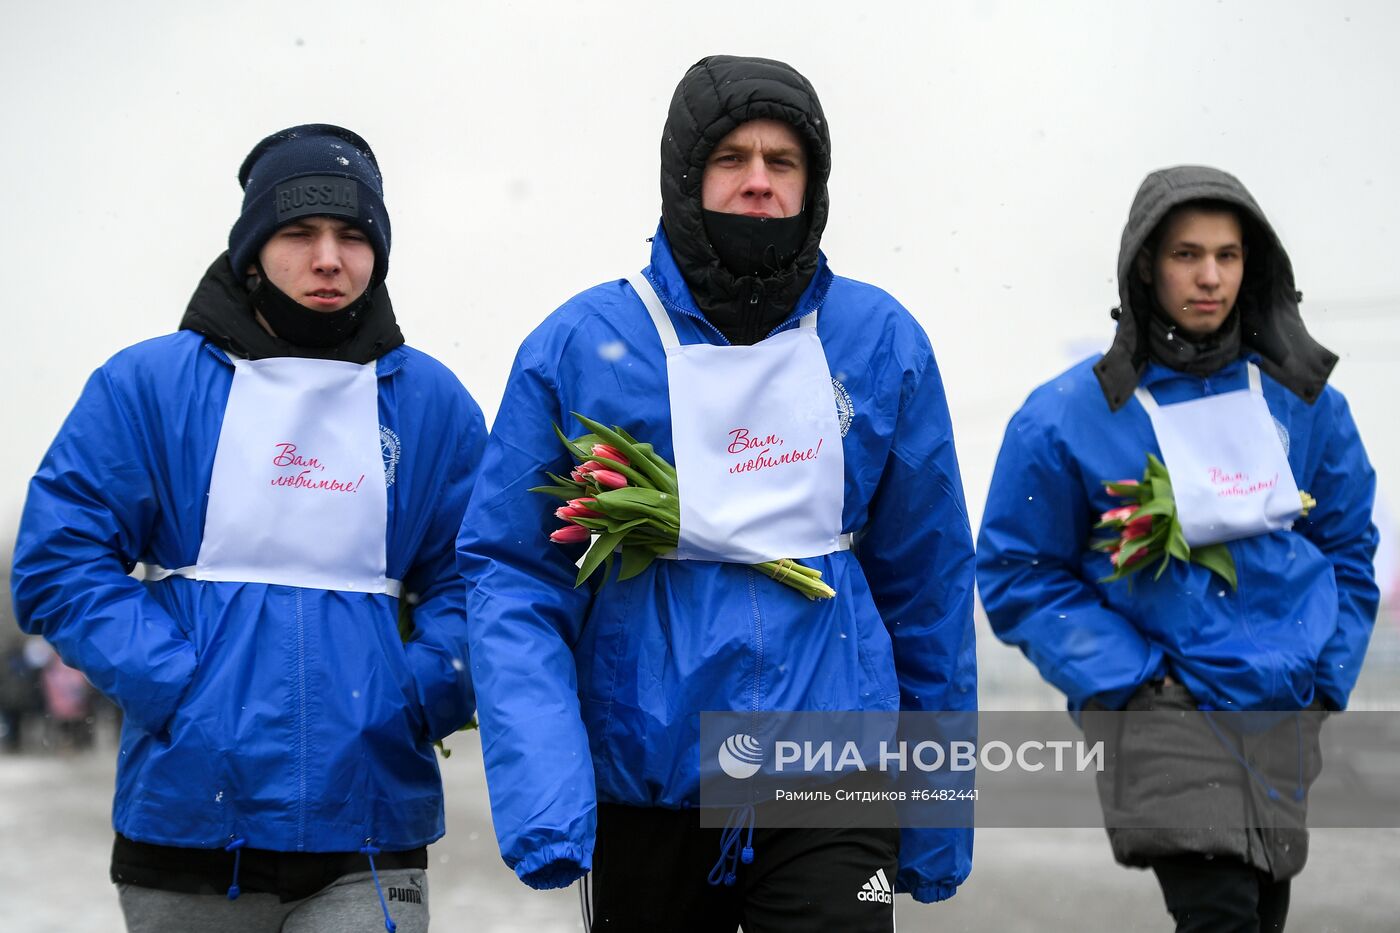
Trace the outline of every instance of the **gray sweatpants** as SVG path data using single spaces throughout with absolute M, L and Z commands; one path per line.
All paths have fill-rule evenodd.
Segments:
M 370 872 L 347 874 L 308 898 L 284 903 L 274 894 L 244 893 L 232 902 L 224 895 L 185 894 L 123 884 L 117 886 L 128 933 L 382 933 L 386 929 L 384 913 Z M 378 873 L 390 915 L 398 933 L 427 933 L 429 922 L 427 878 L 423 869 L 395 869 Z

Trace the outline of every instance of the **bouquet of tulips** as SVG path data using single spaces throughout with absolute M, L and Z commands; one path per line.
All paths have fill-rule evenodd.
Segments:
M 1176 507 L 1169 474 L 1164 464 L 1149 452 L 1146 469 L 1141 480 L 1104 481 L 1109 494 L 1128 500 L 1129 504 L 1103 512 L 1095 528 L 1115 532 L 1114 536 L 1092 542 L 1092 549 L 1109 553 L 1115 571 L 1100 582 L 1111 582 L 1126 578 L 1157 561 L 1157 569 L 1153 579 L 1160 578 L 1172 558 L 1198 563 L 1222 577 L 1233 589 L 1237 588 L 1237 574 L 1232 556 L 1224 544 L 1190 547 L 1187 543 L 1176 515 Z M 1303 516 L 1317 504 L 1307 492 L 1300 492 Z
M 1116 532 L 1113 537 L 1095 540 L 1092 549 L 1109 553 L 1115 571 L 1100 582 L 1111 582 L 1126 578 L 1157 561 L 1157 569 L 1153 579 L 1160 578 L 1172 558 L 1201 564 L 1224 579 L 1233 589 L 1237 587 L 1237 576 L 1233 559 L 1224 543 L 1190 548 L 1176 516 L 1176 507 L 1168 471 L 1161 461 L 1149 452 L 1146 469 L 1141 480 L 1104 481 L 1104 485 L 1111 495 L 1129 500 L 1129 504 L 1104 512 L 1095 528 Z
M 578 462 L 567 478 L 548 472 L 552 484 L 529 490 L 566 501 L 554 514 L 567 523 L 550 534 L 550 540 L 564 545 L 593 541 L 580 564 L 576 587 L 601 567 L 604 582 L 610 577 L 615 555 L 620 555 L 619 581 L 640 574 L 657 557 L 677 548 L 680 522 L 677 471 L 648 444 L 637 441 L 621 428 L 610 428 L 574 412 L 574 417 L 591 432 L 570 440 L 556 425 L 554 430 L 567 450 Z M 813 599 L 834 597 L 835 591 L 821 580 L 821 572 L 786 558 L 750 565 L 755 569 Z

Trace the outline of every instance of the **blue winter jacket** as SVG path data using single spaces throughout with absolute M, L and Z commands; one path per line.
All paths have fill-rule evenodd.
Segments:
M 857 548 L 809 561 L 838 592 L 836 599 L 814 602 L 738 564 L 659 560 L 630 581 L 574 588 L 575 562 L 583 549 L 549 543 L 557 502 L 526 490 L 570 465 L 550 422 L 580 434 L 571 410 L 625 429 L 673 462 L 665 357 L 654 326 L 629 283 L 614 280 L 573 297 L 525 340 L 514 363 L 459 541 L 460 564 L 469 586 L 470 639 L 494 821 L 504 859 L 528 885 L 544 888 L 567 884 L 591 868 L 597 802 L 682 809 L 699 803 L 699 712 L 743 710 L 967 710 L 976 704 L 971 539 L 943 388 L 928 340 L 916 321 L 885 292 L 832 274 L 824 260 L 782 331 L 819 308 L 818 330 L 843 406 L 845 473 L 844 532 L 859 532 Z M 903 836 L 898 886 L 925 902 L 949 897 L 970 871 L 971 830 L 909 830 Z M 660 231 L 646 271 L 684 343 L 725 343 L 697 309 Z
M 172 846 L 214 847 L 241 836 L 250 847 L 284 851 L 356 851 L 369 840 L 384 850 L 416 849 L 444 834 L 442 790 L 432 742 L 465 724 L 475 708 L 468 670 L 462 582 L 455 572 L 453 542 L 486 437 L 482 414 L 455 377 L 439 362 L 403 345 L 377 359 L 380 422 L 388 488 L 387 573 L 416 596 L 414 636 L 404 645 L 397 630 L 398 600 L 389 596 L 249 583 L 199 582 L 179 576 L 148 583 L 127 575 L 139 561 L 171 569 L 197 563 L 212 468 L 234 370 L 226 353 L 187 329 L 122 350 L 92 376 L 31 483 L 15 554 L 13 585 L 17 616 L 25 630 L 43 635 L 125 713 L 114 807 L 114 828 L 133 840 Z
M 1298 710 L 1319 698 L 1332 709 L 1345 708 L 1366 650 L 1379 599 L 1371 562 L 1378 536 L 1370 518 L 1376 481 L 1342 394 L 1329 386 L 1311 406 L 1265 374 L 1262 387 L 1299 489 L 1312 494 L 1318 505 L 1290 529 L 1228 542 L 1238 576 L 1237 591 L 1202 566 L 1173 560 L 1159 580 L 1153 568 L 1113 584 L 1099 581 L 1113 572 L 1108 555 L 1089 547 L 1100 513 L 1123 504 L 1105 491 L 1102 481 L 1140 478 L 1149 452 L 1162 457 L 1148 415 L 1136 398 L 1111 413 L 1089 359 L 1035 390 L 1010 422 L 997 463 L 980 533 L 977 563 L 979 591 L 993 628 L 1002 639 L 1021 648 L 1049 682 L 1064 692 L 1075 711 L 1092 697 L 1112 708 L 1121 708 L 1138 685 L 1170 674 L 1204 706 L 1227 710 Z M 1241 359 L 1204 378 L 1149 363 L 1140 381 L 1161 405 L 1247 388 L 1247 367 Z

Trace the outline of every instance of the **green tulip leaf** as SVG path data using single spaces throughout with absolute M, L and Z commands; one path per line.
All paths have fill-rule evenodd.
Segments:
M 646 475 L 651 485 L 658 489 L 675 494 L 678 486 L 674 477 L 658 467 L 652 456 L 646 455 L 630 437 L 618 432 L 573 411 L 573 416 L 595 434 L 601 437 L 630 460 L 637 471 Z
M 656 552 L 650 548 L 625 544 L 622 549 L 622 561 L 618 580 L 628 580 L 643 572 L 657 556 Z
M 1238 589 L 1236 569 L 1232 556 L 1225 544 L 1216 544 L 1208 546 L 1195 548 L 1191 553 L 1191 560 L 1205 567 L 1225 580 L 1234 591 Z
M 575 586 L 581 585 L 612 553 L 624 536 L 620 533 L 604 532 L 597 536 L 581 563 Z
M 1167 553 L 1179 560 L 1188 561 L 1193 555 L 1185 539 L 1179 522 L 1174 517 L 1170 524 L 1170 532 L 1166 544 Z
M 532 487 L 528 491 L 547 495 L 567 501 L 574 499 L 582 495 L 582 490 L 576 486 L 554 485 L 556 486 L 546 486 Z

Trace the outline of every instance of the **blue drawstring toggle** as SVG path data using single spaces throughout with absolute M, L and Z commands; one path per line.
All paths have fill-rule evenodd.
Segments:
M 1281 799 L 1281 794 L 1257 771 L 1237 748 L 1223 734 L 1210 715 L 1211 707 L 1203 703 L 1198 707 L 1217 740 L 1236 760 L 1251 778 L 1265 789 L 1268 800 L 1277 801 Z M 1304 760 L 1301 730 L 1301 714 L 1294 713 L 1296 743 L 1297 747 L 1297 784 L 1291 796 L 1294 801 L 1301 802 L 1306 798 L 1306 789 L 1304 785 Z
M 745 805 L 731 810 L 721 837 L 720 856 L 707 879 L 709 884 L 732 886 L 737 882 L 737 870 L 739 863 L 752 864 L 754 859 L 753 840 L 755 813 L 753 805 Z M 741 838 L 745 844 L 741 847 Z
M 379 880 L 372 856 L 379 854 L 380 850 L 372 845 L 372 839 L 367 839 L 365 845 L 361 847 L 359 851 L 367 856 L 373 880 L 385 919 L 385 928 L 388 933 L 395 933 L 397 928 L 389 914 L 386 901 Z
M 228 900 L 236 900 L 241 893 L 238 881 L 241 859 L 241 850 L 247 845 L 247 841 L 244 837 L 233 836 L 229 844 L 225 846 L 225 851 L 233 852 L 235 856 L 234 868 L 231 883 L 227 891 Z

